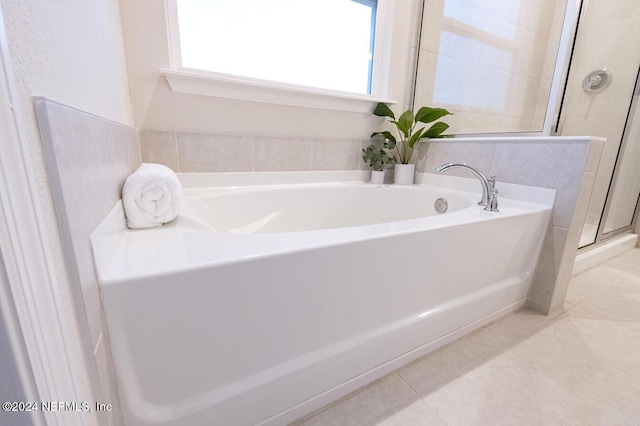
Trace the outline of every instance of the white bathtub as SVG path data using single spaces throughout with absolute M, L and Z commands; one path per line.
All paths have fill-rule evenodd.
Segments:
M 360 173 L 299 173 L 182 175 L 186 198 L 182 214 L 175 223 L 150 230 L 125 230 L 122 209 L 118 205 L 91 237 L 101 286 L 123 415 L 126 425 L 229 425 L 286 424 L 326 404 L 448 342 L 524 305 L 553 202 L 555 191 L 499 183 L 500 213 L 485 212 L 477 204 L 481 185 L 475 180 L 439 175 L 424 175 L 425 183 L 411 187 L 377 186 L 357 182 Z M 448 199 L 449 212 L 436 214 L 432 203 L 440 197 Z

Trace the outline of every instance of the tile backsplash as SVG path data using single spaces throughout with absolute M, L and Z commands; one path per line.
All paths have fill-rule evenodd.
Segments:
M 60 232 L 70 287 L 88 367 L 92 390 L 97 401 L 113 404 L 115 409 L 98 418 L 103 425 L 121 424 L 115 379 L 110 353 L 107 330 L 102 311 L 100 290 L 96 276 L 89 239 L 89 235 L 113 208 L 121 197 L 121 190 L 126 177 L 140 165 L 140 152 L 135 129 L 44 98 L 35 98 L 34 101 L 47 169 L 48 178 Z
M 440 164 L 451 162 L 467 163 L 476 166 L 488 174 L 497 175 L 497 189 L 501 182 L 549 188 L 557 190 L 552 216 L 528 298 L 528 307 L 545 314 L 556 312 L 562 307 L 578 247 L 579 235 L 584 219 L 603 145 L 603 141 L 584 137 L 551 138 L 545 137 L 499 137 L 493 138 L 470 138 L 440 139 L 420 146 L 417 153 L 418 170 L 431 173 Z M 453 170 L 451 174 L 469 177 L 469 172 Z
M 176 172 L 186 173 L 201 172 L 289 171 L 357 170 L 362 168 L 361 149 L 369 144 L 369 140 L 339 139 L 322 139 L 228 135 L 149 130 L 141 129 L 139 133 L 142 161 L 164 164 Z

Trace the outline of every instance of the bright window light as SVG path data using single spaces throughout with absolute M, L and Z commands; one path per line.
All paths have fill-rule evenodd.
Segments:
M 375 26 L 376 0 L 177 0 L 178 19 L 182 67 L 299 85 L 356 93 L 370 94 Z

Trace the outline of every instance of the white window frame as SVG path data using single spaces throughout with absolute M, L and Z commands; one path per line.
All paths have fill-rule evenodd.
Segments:
M 356 112 L 371 112 L 372 106 L 379 102 L 394 104 L 398 102 L 387 99 L 393 27 L 394 0 L 378 0 L 377 6 L 374 55 L 370 95 L 345 92 L 258 79 L 241 76 L 198 70 L 182 67 L 180 61 L 181 56 L 177 8 L 177 0 L 165 0 L 165 7 L 169 47 L 170 67 L 161 69 L 161 74 L 165 76 L 173 92 L 273 104 Z

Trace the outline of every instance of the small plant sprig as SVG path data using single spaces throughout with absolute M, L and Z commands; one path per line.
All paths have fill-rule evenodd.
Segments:
M 374 142 L 369 146 L 362 150 L 364 162 L 372 169 L 376 171 L 382 171 L 391 167 L 395 163 L 393 156 L 389 155 L 388 150 L 393 148 L 390 143 L 384 140 L 379 140 Z
M 395 149 L 396 156 L 396 161 L 402 164 L 408 164 L 416 144 L 424 138 L 430 138 L 445 137 L 442 133 L 448 129 L 449 125 L 440 121 L 435 123 L 425 130 L 426 126 L 414 131 L 415 127 L 420 123 L 431 123 L 447 115 L 453 115 L 448 110 L 441 108 L 422 107 L 414 114 L 412 110 L 408 110 L 401 114 L 397 121 L 393 112 L 387 104 L 383 103 L 378 103 L 373 113 L 374 115 L 384 117 L 389 117 L 391 123 L 395 124 L 399 138 L 397 139 L 390 131 L 374 132 L 371 137 L 380 137 L 384 138 L 385 142 L 391 149 Z

